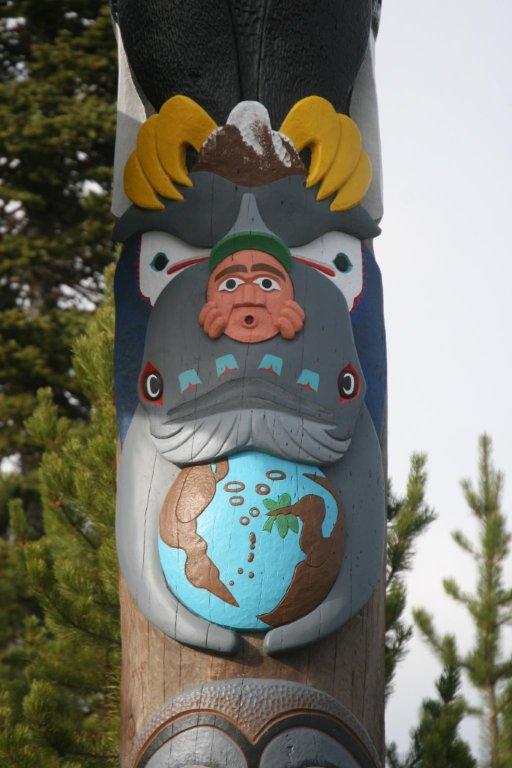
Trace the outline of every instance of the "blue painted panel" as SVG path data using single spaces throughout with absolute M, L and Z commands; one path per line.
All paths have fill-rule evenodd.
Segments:
M 366 383 L 366 394 L 365 401 L 373 421 L 377 433 L 380 437 L 382 432 L 387 386 L 386 340 L 383 309 L 383 297 L 381 273 L 374 256 L 369 249 L 363 247 L 364 263 L 364 291 L 361 300 L 351 315 L 354 338 L 358 355 L 363 371 Z

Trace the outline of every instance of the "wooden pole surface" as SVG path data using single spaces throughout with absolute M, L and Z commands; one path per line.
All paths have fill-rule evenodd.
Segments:
M 116 529 L 119 559 L 122 639 L 121 768 L 309 768 L 327 764 L 341 768 L 383 768 L 384 726 L 386 359 L 382 285 L 373 247 L 382 214 L 380 147 L 374 73 L 374 51 L 380 0 L 331 0 L 327 3 L 195 0 L 191 2 L 118 0 L 112 6 L 119 51 L 118 125 L 114 173 L 114 238 L 123 244 L 115 281 L 116 309 L 115 381 L 120 443 Z
M 123 768 L 130 768 L 133 746 L 146 720 L 171 697 L 186 688 L 217 680 L 242 677 L 282 678 L 317 688 L 336 698 L 356 715 L 364 726 L 383 759 L 384 752 L 384 591 L 381 584 L 365 608 L 339 631 L 313 646 L 275 658 L 262 653 L 262 640 L 253 634 L 245 636 L 240 654 L 233 658 L 203 652 L 180 644 L 160 632 L 143 617 L 121 580 L 121 608 L 123 645 L 121 730 L 121 763 Z

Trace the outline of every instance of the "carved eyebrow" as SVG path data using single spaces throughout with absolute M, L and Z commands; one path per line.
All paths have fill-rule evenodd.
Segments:
M 266 264 L 262 263 L 252 264 L 251 270 L 252 272 L 259 271 L 263 271 L 272 273 L 277 275 L 283 279 L 286 279 L 284 273 L 279 270 L 271 265 Z
M 226 275 L 241 272 L 247 272 L 247 268 L 243 265 L 233 265 L 228 267 L 227 267 L 218 274 L 215 278 L 216 282 L 222 277 Z

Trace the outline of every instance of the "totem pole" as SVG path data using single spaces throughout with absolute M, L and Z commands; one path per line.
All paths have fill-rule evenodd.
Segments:
M 383 575 L 385 534 L 384 472 L 386 372 L 381 280 L 372 245 L 381 215 L 380 156 L 373 59 L 380 4 L 374 0 L 187 0 L 119 0 L 112 8 L 118 44 L 120 74 L 114 188 L 115 240 L 123 245 L 116 273 L 115 382 L 120 444 L 116 530 L 121 576 L 123 652 L 122 768 L 315 768 L 379 768 L 383 763 Z

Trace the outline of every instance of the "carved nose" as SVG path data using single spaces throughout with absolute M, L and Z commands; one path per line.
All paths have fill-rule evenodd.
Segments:
M 244 284 L 241 293 L 241 298 L 242 302 L 257 303 L 258 299 L 258 294 L 256 288 L 252 282 L 248 282 Z

